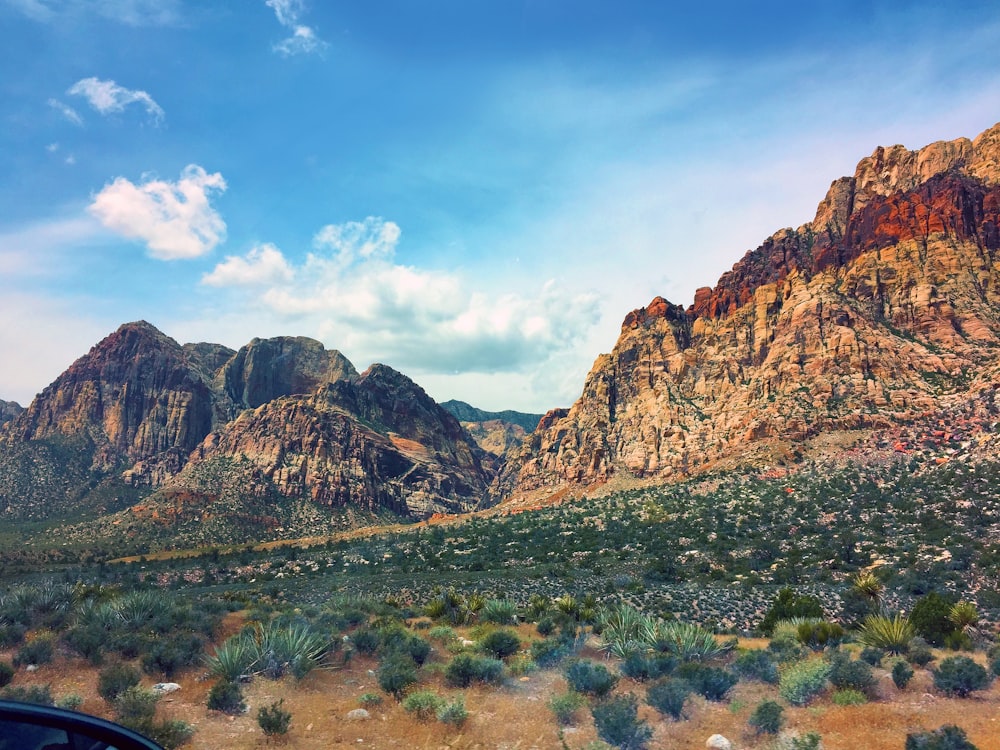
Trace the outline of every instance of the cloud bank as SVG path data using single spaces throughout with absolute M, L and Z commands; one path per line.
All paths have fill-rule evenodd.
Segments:
M 263 305 L 284 318 L 307 319 L 321 337 L 361 361 L 382 360 L 402 369 L 445 374 L 512 372 L 535 366 L 577 345 L 599 318 L 597 295 L 569 293 L 550 280 L 532 295 L 476 289 L 457 273 L 414 268 L 395 262 L 396 248 L 402 233 L 394 222 L 370 216 L 363 221 L 324 226 L 314 237 L 313 250 L 299 266 L 292 266 L 272 244 L 254 248 L 244 258 L 229 257 L 201 280 L 204 285 L 237 287 L 256 286 L 253 306 Z
M 127 238 L 139 240 L 145 243 L 151 256 L 163 260 L 187 259 L 204 255 L 225 239 L 226 223 L 210 204 L 211 194 L 226 191 L 227 184 L 220 173 L 209 174 L 199 165 L 188 165 L 177 182 L 151 179 L 137 185 L 122 176 L 105 186 L 94 198 L 88 209 L 105 227 Z

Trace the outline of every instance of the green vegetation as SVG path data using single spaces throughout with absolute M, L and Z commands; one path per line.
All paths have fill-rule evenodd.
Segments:
M 908 734 L 905 743 L 905 750 L 977 750 L 976 746 L 971 743 L 962 729 L 954 725 L 943 725 L 939 729 L 931 731 L 924 731 Z
M 806 705 L 826 689 L 831 668 L 830 663 L 818 658 L 814 658 L 806 661 L 794 663 L 785 668 L 781 673 L 779 681 L 779 693 L 782 698 L 789 703 L 797 706 Z
M 578 693 L 571 691 L 553 696 L 549 701 L 549 705 L 558 723 L 562 726 L 567 726 L 575 723 L 579 711 L 586 703 L 586 699 Z
M 611 697 L 597 703 L 592 707 L 591 711 L 599 737 L 614 747 L 624 750 L 641 750 L 645 747 L 652 735 L 652 730 L 646 722 L 637 718 L 637 700 L 634 695 L 628 694 Z
M 782 706 L 773 700 L 764 700 L 758 704 L 748 720 L 749 726 L 759 734 L 777 734 L 783 725 L 784 721 Z
M 261 706 L 258 711 L 257 716 L 257 722 L 261 729 L 267 737 L 281 736 L 285 735 L 289 730 L 292 718 L 292 713 L 283 708 L 283 699 L 266 706 Z
M 943 659 L 937 669 L 933 671 L 934 686 L 947 694 L 962 698 L 966 697 L 975 691 L 984 689 L 989 686 L 991 680 L 990 676 L 984 668 L 967 656 L 955 656 Z

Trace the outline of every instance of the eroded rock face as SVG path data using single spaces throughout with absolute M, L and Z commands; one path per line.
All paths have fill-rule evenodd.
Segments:
M 0 400 L 0 426 L 12 420 L 21 414 L 25 410 L 17 402 Z
M 580 398 L 564 416 L 550 415 L 503 470 L 492 491 L 498 495 L 570 483 L 602 482 L 612 476 L 666 479 L 761 453 L 762 461 L 794 454 L 796 442 L 825 431 L 897 424 L 937 409 L 942 395 L 987 388 L 997 370 L 1000 341 L 1000 125 L 975 139 L 934 144 L 914 153 L 900 147 L 879 150 L 860 163 L 854 177 L 835 181 L 811 224 L 777 232 L 720 278 L 715 288 L 699 290 L 688 311 L 659 298 L 626 316 L 614 351 L 596 359 Z

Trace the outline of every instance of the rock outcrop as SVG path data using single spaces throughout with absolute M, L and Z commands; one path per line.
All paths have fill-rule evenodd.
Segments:
M 700 289 L 688 310 L 659 298 L 626 316 L 614 351 L 598 358 L 586 380 L 582 396 L 566 414 L 549 414 L 503 471 L 492 489 L 497 496 L 572 483 L 595 483 L 613 477 L 666 480 L 725 464 L 793 459 L 805 441 L 821 433 L 906 423 L 940 409 L 944 399 L 967 399 L 996 382 L 1000 359 L 1000 125 L 975 139 L 933 144 L 918 151 L 883 147 L 859 164 L 854 177 L 836 180 L 809 225 L 777 232 L 723 275 L 715 287 Z
M 0 400 L 0 426 L 12 420 L 21 414 L 25 410 L 17 402 Z

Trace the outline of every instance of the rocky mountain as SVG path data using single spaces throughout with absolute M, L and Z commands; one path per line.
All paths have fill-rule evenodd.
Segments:
M 612 353 L 599 356 L 588 376 L 581 397 L 569 410 L 550 412 L 504 468 L 492 489 L 496 496 L 611 480 L 664 480 L 727 465 L 794 460 L 818 441 L 836 442 L 836 434 L 861 435 L 934 419 L 941 435 L 991 431 L 996 423 L 996 391 L 1000 362 L 1000 124 L 975 138 L 936 143 L 914 152 L 899 146 L 880 148 L 859 163 L 853 176 L 835 180 L 810 223 L 775 233 L 723 275 L 714 287 L 699 289 L 688 309 L 659 298 L 627 315 Z M 951 424 L 956 414 L 974 415 L 973 426 Z
M 207 343 L 181 345 L 146 322 L 125 324 L 78 360 L 0 431 L 0 505 L 12 518 L 39 518 L 131 510 L 134 517 L 160 521 L 177 517 L 219 518 L 241 513 L 240 497 L 254 499 L 257 517 L 267 513 L 268 504 L 304 501 L 326 509 L 349 507 L 412 516 L 467 510 L 481 504 L 490 479 L 480 462 L 482 453 L 457 421 L 407 377 L 383 365 L 374 365 L 361 375 L 342 354 L 308 338 L 255 339 L 238 351 Z
M 443 408 L 462 422 L 477 423 L 492 421 L 500 421 L 519 426 L 526 433 L 532 432 L 535 428 L 543 415 L 526 413 L 510 410 L 495 412 L 486 411 L 475 407 L 465 402 L 457 400 L 450 400 L 440 404 Z
M 0 426 L 9 421 L 10 421 L 25 410 L 16 402 L 0 400 Z

